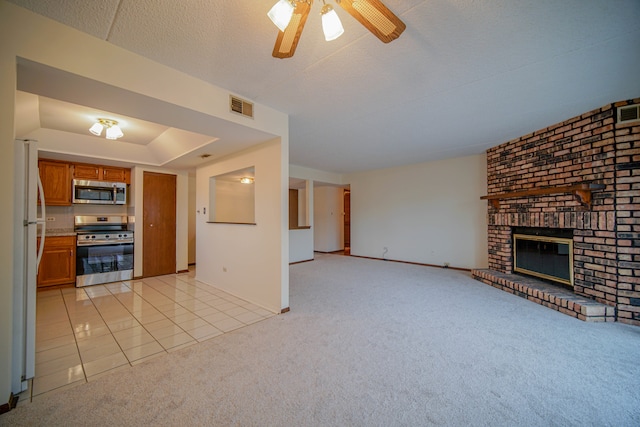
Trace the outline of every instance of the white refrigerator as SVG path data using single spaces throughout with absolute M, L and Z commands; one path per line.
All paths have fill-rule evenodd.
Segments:
M 36 295 L 36 277 L 43 250 L 46 221 L 44 196 L 38 170 L 38 151 L 37 142 L 33 140 L 15 140 L 15 185 L 14 216 L 15 220 L 14 247 L 13 337 L 12 372 L 12 393 L 17 394 L 28 388 L 28 380 L 34 377 L 35 371 Z M 39 233 L 41 237 L 41 245 L 37 248 L 37 238 Z M 41 205 L 36 204 L 40 193 Z M 42 216 L 38 218 L 38 210 Z

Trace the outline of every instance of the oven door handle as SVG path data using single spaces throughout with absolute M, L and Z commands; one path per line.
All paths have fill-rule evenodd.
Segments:
M 131 241 L 124 241 L 102 242 L 94 242 L 96 241 L 86 242 L 78 241 L 76 247 L 97 246 L 119 245 L 133 244 L 133 242 Z

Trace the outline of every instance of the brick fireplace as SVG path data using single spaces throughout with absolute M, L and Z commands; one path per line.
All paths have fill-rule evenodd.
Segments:
M 472 271 L 475 279 L 581 319 L 593 321 L 618 321 L 640 325 L 640 121 L 623 123 L 618 120 L 618 108 L 640 103 L 638 98 L 608 105 L 487 150 L 488 174 L 488 234 L 489 268 Z M 523 228 L 571 230 L 573 238 L 573 287 L 561 286 L 514 273 L 513 230 Z

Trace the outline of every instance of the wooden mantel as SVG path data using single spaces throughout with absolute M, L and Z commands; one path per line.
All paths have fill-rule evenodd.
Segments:
M 591 191 L 603 190 L 606 186 L 604 184 L 588 183 L 582 183 L 568 186 L 561 186 L 545 188 L 534 188 L 532 189 L 513 192 L 482 196 L 481 199 L 488 200 L 495 209 L 499 209 L 500 205 L 500 200 L 507 199 L 553 194 L 572 193 L 577 197 L 580 202 L 586 206 L 590 206 L 592 200 Z

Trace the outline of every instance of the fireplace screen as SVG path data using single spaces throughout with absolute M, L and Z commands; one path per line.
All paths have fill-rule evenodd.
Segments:
M 534 235 L 514 234 L 513 237 L 515 271 L 553 281 L 567 285 L 573 286 L 573 244 L 572 239 L 544 236 Z

